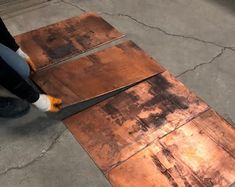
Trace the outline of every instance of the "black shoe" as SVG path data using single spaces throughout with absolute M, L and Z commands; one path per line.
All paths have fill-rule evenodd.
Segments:
M 29 112 L 30 107 L 29 103 L 25 101 L 16 98 L 4 97 L 0 97 L 0 117 L 5 118 L 13 118 L 20 117 L 24 115 Z

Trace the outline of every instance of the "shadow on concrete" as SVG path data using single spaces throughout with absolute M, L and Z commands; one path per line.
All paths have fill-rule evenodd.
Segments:
M 35 135 L 39 135 L 37 134 L 43 133 L 48 129 L 53 128 L 53 126 L 55 126 L 60 123 L 59 121 L 51 119 L 48 119 L 48 117 L 40 117 L 38 118 L 33 120 L 27 123 L 19 125 L 15 125 L 15 126 L 8 127 L 8 131 L 9 130 L 11 134 L 16 134 L 22 136 L 26 136 L 31 135 L 29 136 Z
M 208 2 L 215 3 L 221 6 L 223 6 L 223 7 L 228 9 L 231 13 L 235 13 L 235 0 L 207 0 Z

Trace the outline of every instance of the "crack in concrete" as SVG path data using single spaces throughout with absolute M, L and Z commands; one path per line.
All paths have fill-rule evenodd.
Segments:
M 55 138 L 48 147 L 47 149 L 42 151 L 40 155 L 39 155 L 35 158 L 29 162 L 22 165 L 17 166 L 13 166 L 8 168 L 4 171 L 0 173 L 0 177 L 4 175 L 13 170 L 18 170 L 23 169 L 33 164 L 43 158 L 47 153 L 49 151 L 53 149 L 55 145 L 58 141 L 58 139 L 68 130 L 66 129 L 64 130 L 60 133 L 60 134 L 55 137 Z
M 181 73 L 176 76 L 177 78 L 191 71 L 194 71 L 198 68 L 204 65 L 207 65 L 212 63 L 218 58 L 223 55 L 223 54 L 226 49 L 227 48 L 222 48 L 220 52 L 221 53 L 219 53 L 215 56 L 208 62 L 201 63 L 196 65 L 192 68 L 188 69 Z
M 76 4 L 76 5 L 72 3 L 62 0 L 61 1 L 61 2 L 72 6 L 79 9 L 83 12 L 87 12 L 89 11 L 85 9 Z
M 229 49 L 235 51 L 235 47 L 225 46 L 223 46 L 214 42 L 203 40 L 192 36 L 188 36 L 177 34 L 171 33 L 162 29 L 162 28 L 155 26 L 149 25 L 143 22 L 142 22 L 135 18 L 127 14 L 123 14 L 119 13 L 117 14 L 113 14 L 106 12 L 101 12 L 101 14 L 103 14 L 111 16 L 118 16 L 127 17 L 144 26 L 152 29 L 155 29 L 161 32 L 166 35 L 168 35 L 174 37 L 178 37 L 186 39 L 189 39 L 201 42 L 205 44 L 210 44 L 218 47 L 223 48 Z
M 204 40 L 191 36 L 187 36 L 176 34 L 170 33 L 166 31 L 161 28 L 156 26 L 152 26 L 140 21 L 137 19 L 129 15 L 120 13 L 114 14 L 107 12 L 102 12 L 101 10 L 100 14 L 102 14 L 110 16 L 118 16 L 127 17 L 132 20 L 146 27 L 148 27 L 152 29 L 155 29 L 167 35 L 174 37 L 179 37 L 185 39 L 189 39 L 207 44 L 213 45 L 218 47 L 221 48 L 221 52 L 214 57 L 208 62 L 198 64 L 192 68 L 188 69 L 176 76 L 177 77 L 179 77 L 187 73 L 187 72 L 196 70 L 197 68 L 206 64 L 214 63 L 213 62 L 213 61 L 221 56 L 227 48 L 228 49 L 234 51 L 235 51 L 235 47 L 231 47 L 225 46 L 220 45 L 214 42 Z M 77 4 L 75 4 L 61 0 L 61 2 L 68 4 L 74 7 L 79 9 L 83 12 L 87 12 L 90 11 L 82 7 Z
M 167 31 L 166 31 L 161 28 L 157 26 L 155 26 L 149 25 L 143 22 L 142 22 L 135 18 L 127 14 L 117 13 L 115 14 L 107 12 L 100 11 L 99 13 L 102 14 L 110 16 L 116 16 L 127 17 L 132 20 L 136 22 L 137 23 L 149 28 L 158 30 L 159 31 L 166 35 L 168 35 L 174 37 L 178 37 L 186 39 L 189 39 L 204 43 L 205 44 L 210 44 L 224 49 L 228 49 L 234 51 L 235 51 L 235 47 L 231 46 L 224 46 L 211 41 L 203 40 L 199 38 L 192 36 L 188 36 L 177 34 L 171 33 Z M 83 12 L 87 12 L 90 10 L 87 10 L 79 5 L 64 1 L 65 0 L 61 0 L 61 2 L 68 4 L 74 7 L 79 9 Z

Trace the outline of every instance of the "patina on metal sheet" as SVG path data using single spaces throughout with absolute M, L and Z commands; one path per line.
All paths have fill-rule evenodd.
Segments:
M 151 142 L 164 136 L 178 128 L 208 109 L 208 106 L 201 99 L 197 97 L 191 92 L 180 82 L 175 79 L 169 72 L 166 71 L 158 75 L 127 90 L 119 94 L 69 118 L 64 121 L 68 128 L 87 151 L 102 171 L 107 172 L 113 168 L 117 167 L 121 163 L 147 146 Z
M 116 167 L 107 174 L 108 177 L 113 186 L 126 187 L 139 185 L 137 186 L 178 186 L 186 187 L 191 186 L 195 187 L 208 186 L 214 186 L 227 187 L 231 185 L 235 182 L 235 172 L 234 168 L 235 162 L 234 156 L 235 140 L 235 133 L 234 128 L 230 125 L 212 110 L 208 110 L 199 116 L 183 126 L 159 140 L 154 142 L 149 146 L 138 153 L 125 162 Z
M 158 141 L 155 141 L 149 146 L 133 156 L 125 162 L 121 164 L 112 170 L 108 174 L 107 172 L 107 177 L 112 185 L 112 186 L 116 187 L 125 187 L 140 186 L 147 187 L 151 186 L 156 187 L 199 187 L 203 186 L 200 181 L 182 162 L 176 161 L 167 148 L 163 147 Z
M 33 79 L 43 91 L 48 94 L 61 98 L 65 106 L 91 99 L 133 84 L 160 73 L 164 71 L 162 67 L 135 44 L 131 40 L 118 45 L 79 59 L 60 64 L 36 73 L 33 77 Z
M 19 35 L 15 37 L 17 41 L 21 47 L 32 59 L 37 69 L 56 63 L 67 58 L 84 52 L 97 46 L 108 42 L 123 36 L 123 34 L 118 31 L 101 17 L 94 13 L 85 13 L 85 14 L 65 20 L 60 22 L 25 33 Z

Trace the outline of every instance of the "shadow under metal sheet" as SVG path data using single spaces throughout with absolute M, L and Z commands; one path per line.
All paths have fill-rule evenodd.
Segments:
M 111 92 L 95 98 L 89 100 L 74 104 L 64 108 L 60 111 L 56 113 L 48 113 L 47 115 L 52 118 L 55 119 L 59 120 L 63 120 L 70 117 L 91 107 L 109 98 L 114 97 L 114 96 L 119 94 L 131 87 L 139 83 L 135 83 L 135 84 L 127 86 Z

